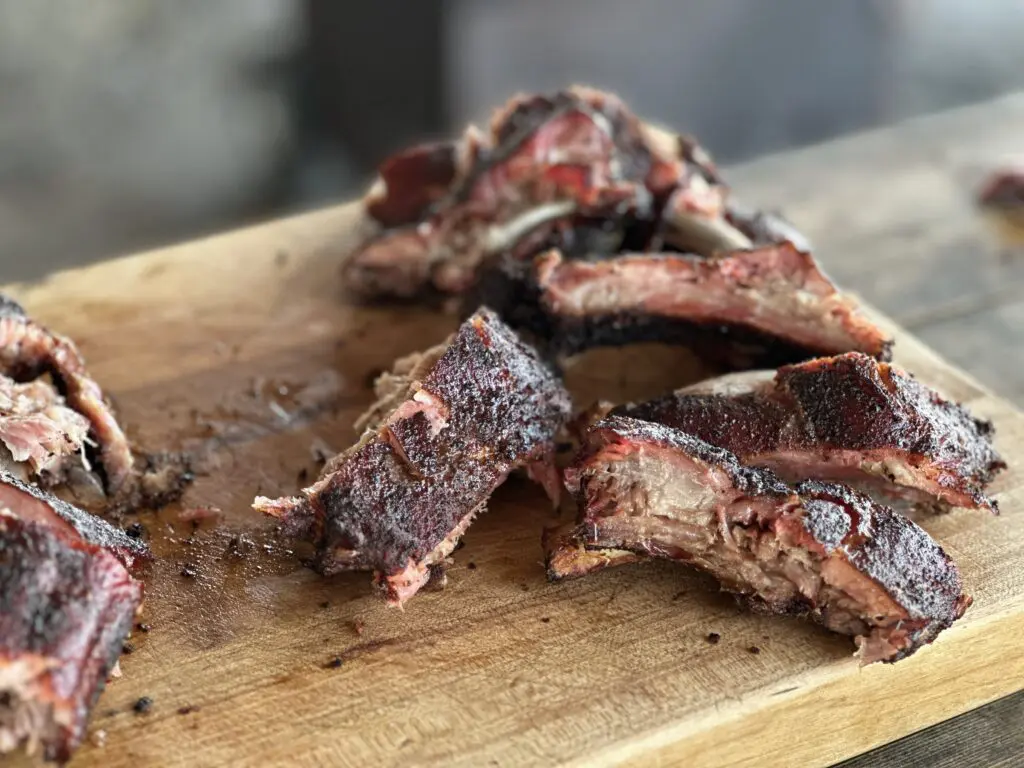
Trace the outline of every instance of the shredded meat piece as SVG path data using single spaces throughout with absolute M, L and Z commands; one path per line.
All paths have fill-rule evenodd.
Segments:
M 709 156 L 691 138 L 675 136 L 641 123 L 616 96 L 577 86 L 549 96 L 517 96 L 495 114 L 487 136 L 471 126 L 458 142 L 420 146 L 391 157 L 380 169 L 380 178 L 365 198 L 366 213 L 383 227 L 351 254 L 344 267 L 348 286 L 361 294 L 411 296 L 428 287 L 451 293 L 463 292 L 474 283 L 476 268 L 487 255 L 508 252 L 525 259 L 546 247 L 556 246 L 572 253 L 655 247 L 664 240 L 676 248 L 706 253 L 750 246 L 750 239 L 726 218 L 726 190 Z
M 297 497 L 277 499 L 257 498 L 254 507 L 281 520 L 286 533 L 316 543 L 319 570 L 327 574 L 345 570 L 371 570 L 390 603 L 400 606 L 429 580 L 433 566 L 440 566 L 493 492 L 513 469 L 553 461 L 556 433 L 569 417 L 569 396 L 541 359 L 489 310 L 481 310 L 464 323 L 444 347 L 399 362 L 397 373 L 383 379 L 378 390 L 383 399 L 362 422 L 367 425 L 359 442 L 327 463 L 318 481 Z
M 89 713 L 115 666 L 142 600 L 142 586 L 127 571 L 139 558 L 149 557 L 145 545 L 108 524 L 10 476 L 0 472 L 0 754 L 23 746 L 30 754 L 41 751 L 46 759 L 66 762 L 85 734 Z
M 763 372 L 736 374 L 704 382 L 650 402 L 617 408 L 612 412 L 677 428 L 736 454 L 744 463 L 768 468 L 790 481 L 813 479 L 851 483 L 890 502 L 944 512 L 952 506 L 996 509 L 982 490 L 1005 464 L 994 448 L 992 423 L 972 417 L 965 408 L 946 399 L 901 370 L 856 352 Z
M 576 496 L 581 515 L 571 535 L 549 537 L 548 572 L 551 579 L 578 576 L 621 560 L 623 552 L 678 560 L 708 572 L 757 611 L 806 614 L 833 631 L 854 636 L 862 662 L 895 661 L 912 654 L 959 618 L 970 604 L 956 567 L 927 533 L 906 518 L 844 486 L 811 481 L 800 484 L 794 491 L 769 470 L 745 467 L 732 454 L 671 427 L 614 415 L 596 424 L 587 435 L 583 450 L 566 474 L 566 485 Z
M 496 262 L 484 275 L 472 299 L 493 306 L 512 326 L 533 332 L 554 354 L 573 354 L 592 347 L 651 341 L 689 343 L 704 357 L 733 368 L 778 364 L 855 350 L 886 360 L 890 353 L 891 341 L 859 311 L 854 300 L 838 292 L 808 254 L 786 244 L 724 254 L 712 259 L 678 254 L 629 254 L 593 261 L 567 260 L 554 250 L 536 257 L 530 266 L 507 260 Z
M 29 318 L 22 307 L 8 297 L 0 295 L 0 371 L 16 381 L 30 381 L 44 374 L 50 374 L 69 407 L 88 419 L 92 440 L 97 444 L 108 493 L 116 495 L 128 491 L 134 479 L 134 461 L 129 443 L 97 383 L 89 377 L 82 358 L 72 341 L 46 329 Z
M 0 375 L 0 441 L 7 452 L 7 469 L 28 478 L 33 477 L 48 482 L 58 482 L 64 477 L 67 459 L 81 463 L 90 423 L 81 415 L 65 406 L 64 401 L 50 384 L 42 380 L 19 384 L 8 377 Z

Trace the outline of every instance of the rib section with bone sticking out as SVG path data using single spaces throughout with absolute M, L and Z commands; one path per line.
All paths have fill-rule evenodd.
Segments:
M 860 312 L 854 300 L 840 293 L 816 265 L 811 255 L 787 244 L 722 254 L 713 258 L 676 254 L 632 254 L 591 261 L 566 259 L 556 250 L 537 256 L 529 267 L 504 260 L 482 277 L 477 297 L 500 312 L 514 326 L 531 331 L 557 354 L 573 354 L 595 346 L 613 346 L 642 341 L 689 343 L 701 354 L 733 368 L 783 364 L 825 354 L 859 351 L 883 359 L 889 357 L 891 340 Z
M 398 370 L 377 387 L 382 400 L 363 422 L 367 427 L 358 443 L 329 462 L 317 482 L 297 497 L 279 499 L 257 498 L 254 507 L 282 520 L 285 533 L 314 542 L 318 550 L 318 569 L 327 574 L 347 570 L 372 570 L 391 604 L 401 605 L 429 580 L 432 568 L 441 566 L 473 519 L 485 506 L 493 490 L 516 468 L 524 467 L 543 480 L 553 476 L 554 437 L 571 412 L 568 394 L 540 358 L 489 310 L 482 309 L 461 325 L 445 346 L 400 361 Z
M 718 250 L 750 247 L 751 239 L 727 217 L 727 191 L 709 156 L 692 139 L 673 135 L 641 123 L 614 95 L 578 86 L 551 95 L 517 96 L 495 114 L 487 135 L 471 126 L 459 141 L 415 147 L 384 161 L 377 182 L 363 201 L 367 215 L 381 228 L 349 255 L 344 267 L 347 286 L 364 295 L 412 296 L 429 287 L 456 294 L 474 284 L 477 266 L 490 254 L 505 253 L 524 259 L 548 247 L 559 247 L 569 253 L 654 248 L 660 243 L 709 255 Z
M 862 663 L 893 661 L 909 656 L 962 616 L 971 601 L 963 592 L 959 571 L 939 546 L 915 523 L 847 487 L 811 481 L 792 489 L 769 470 L 745 467 L 732 454 L 676 429 L 615 415 L 599 422 L 587 434 L 582 452 L 566 473 L 566 485 L 576 496 L 580 512 L 577 528 L 548 555 L 548 574 L 553 579 L 582 575 L 618 560 L 621 552 L 682 561 L 710 574 L 755 610 L 778 614 L 806 614 L 830 630 L 854 637 Z
M 90 437 L 98 447 L 107 493 L 114 496 L 127 494 L 135 479 L 133 455 L 128 441 L 117 421 L 98 384 L 87 374 L 84 361 L 72 341 L 48 330 L 28 317 L 22 307 L 8 297 L 0 295 L 0 372 L 19 382 L 31 381 L 44 374 L 49 374 L 69 407 L 86 418 L 90 426 Z
M 996 508 L 983 489 L 1004 465 L 993 445 L 993 427 L 897 368 L 855 352 L 767 371 L 734 374 L 704 382 L 646 403 L 619 407 L 612 412 L 673 427 L 734 453 L 743 463 L 767 467 L 788 481 L 815 479 L 848 483 L 908 510 L 919 507 L 943 512 L 951 507 Z
M 66 762 L 85 734 L 89 713 L 118 660 L 142 599 L 142 586 L 128 571 L 138 559 L 149 557 L 145 546 L 112 526 L 5 473 L 0 473 L 0 754 L 23 746 L 30 754 L 40 751 L 46 759 Z

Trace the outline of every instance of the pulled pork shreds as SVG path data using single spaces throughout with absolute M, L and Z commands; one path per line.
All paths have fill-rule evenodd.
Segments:
M 858 351 L 883 360 L 890 356 L 891 340 L 861 313 L 855 301 L 839 292 L 818 267 L 811 256 L 789 243 L 704 257 L 678 254 L 627 254 L 595 261 L 567 260 L 556 250 L 537 256 L 530 265 L 503 258 L 486 269 L 473 298 L 494 307 L 513 327 L 529 330 L 555 354 L 573 354 L 595 346 L 613 346 L 642 341 L 689 343 L 703 356 L 734 368 L 795 362 L 819 355 Z
M 360 422 L 366 429 L 358 443 L 328 462 L 317 482 L 297 497 L 277 499 L 257 498 L 254 507 L 281 520 L 285 533 L 314 542 L 318 550 L 318 569 L 325 574 L 346 570 L 372 570 L 389 603 L 400 606 L 423 586 L 451 552 L 497 486 L 516 468 L 544 465 L 538 475 L 551 487 L 555 436 L 570 415 L 569 395 L 541 359 L 492 313 L 485 308 L 463 323 L 445 346 L 399 362 L 397 372 L 383 377 L 377 391 L 383 400 Z
M 997 509 L 983 489 L 1005 465 L 993 446 L 994 429 L 990 422 L 974 418 L 965 408 L 946 399 L 905 372 L 856 352 L 768 371 L 735 374 L 703 382 L 649 402 L 615 408 L 613 413 L 671 426 L 734 453 L 743 463 L 769 468 L 788 481 L 814 479 L 848 483 L 906 508 L 945 511 L 952 506 Z
M 113 675 L 142 599 L 142 585 L 127 572 L 137 560 L 150 556 L 145 545 L 104 522 L 4 473 L 0 473 L 0 754 L 23 747 L 31 754 L 41 751 L 46 759 L 66 762 L 84 737 L 90 711 L 109 676 Z
M 474 283 L 477 266 L 489 255 L 507 252 L 524 259 L 545 248 L 558 247 L 570 255 L 656 249 L 666 242 L 676 249 L 704 253 L 750 247 L 753 240 L 728 219 L 726 203 L 727 191 L 709 155 L 690 137 L 672 135 L 640 122 L 617 97 L 588 88 L 575 87 L 550 95 L 517 96 L 496 113 L 486 135 L 471 125 L 459 141 L 414 147 L 389 159 L 381 166 L 379 180 L 363 201 L 369 217 L 383 228 L 352 252 L 344 266 L 347 286 L 364 295 L 412 296 L 429 287 L 448 293 L 462 293 Z
M 90 425 L 85 417 L 67 407 L 52 385 L 42 379 L 20 384 L 6 376 L 0 375 L 0 441 L 7 450 L 7 469 L 26 478 L 35 477 L 48 482 L 57 482 L 63 477 L 65 461 L 69 459 L 78 462 L 84 461 L 83 453 Z
M 755 610 L 780 614 L 807 614 L 830 630 L 854 637 L 862 663 L 899 661 L 929 643 L 971 605 L 955 565 L 925 531 L 904 517 L 845 486 L 809 481 L 792 489 L 768 470 L 742 466 L 732 454 L 677 429 L 616 415 L 600 421 L 588 432 L 582 452 L 566 474 L 566 485 L 576 496 L 581 514 L 573 531 L 549 539 L 548 572 L 551 579 L 579 576 L 617 561 L 625 553 L 674 559 L 710 573 Z
M 87 373 L 83 359 L 72 341 L 48 330 L 28 317 L 21 306 L 7 296 L 0 295 L 0 372 L 17 381 L 29 381 L 48 373 L 69 407 L 86 418 L 90 426 L 90 437 L 97 445 L 108 495 L 126 494 L 134 482 L 134 461 L 130 446 L 99 386 Z

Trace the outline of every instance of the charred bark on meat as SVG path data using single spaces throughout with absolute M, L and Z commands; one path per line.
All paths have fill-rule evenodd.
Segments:
M 552 462 L 556 434 L 570 414 L 569 396 L 549 369 L 492 311 L 481 310 L 461 326 L 444 348 L 406 359 L 381 387 L 382 402 L 365 419 L 366 431 L 356 445 L 328 462 L 319 480 L 296 498 L 256 499 L 255 507 L 281 520 L 286 534 L 313 541 L 318 549 L 318 569 L 327 574 L 344 570 L 373 570 L 390 603 L 400 605 L 428 581 L 432 566 L 442 565 L 493 491 L 513 469 Z
M 0 475 L 0 754 L 22 747 L 30 753 L 41 752 L 46 759 L 66 762 L 85 734 L 89 714 L 121 652 L 142 599 L 142 586 L 127 571 L 139 560 L 150 556 L 144 544 L 108 524 L 5 473 Z
M 924 531 L 904 517 L 845 486 L 809 481 L 792 489 L 770 471 L 742 466 L 734 455 L 676 429 L 614 415 L 593 426 L 582 451 L 566 475 L 567 486 L 576 496 L 581 516 L 572 535 L 549 539 L 548 576 L 554 579 L 578 576 L 620 561 L 626 553 L 679 560 L 714 575 L 725 589 L 742 597 L 752 608 L 765 612 L 806 614 L 833 631 L 854 636 L 862 662 L 900 660 L 930 642 L 971 605 L 954 563 Z
M 736 454 L 744 463 L 767 467 L 791 482 L 812 479 L 850 483 L 901 507 L 944 511 L 955 506 L 996 510 L 996 503 L 985 495 L 984 488 L 1005 465 L 993 445 L 994 428 L 990 422 L 975 418 L 961 405 L 951 402 L 900 369 L 855 352 L 764 372 L 739 374 L 703 382 L 650 402 L 619 407 L 612 412 L 677 428 Z
M 551 355 L 574 355 L 589 348 L 652 341 L 688 345 L 706 359 L 730 369 L 771 366 L 855 350 L 883 360 L 890 356 L 891 340 L 861 313 L 854 300 L 838 292 L 809 255 L 787 244 L 725 254 L 710 259 L 679 254 L 626 254 L 606 259 L 569 260 L 552 250 L 528 262 L 505 258 L 489 263 L 467 308 L 481 302 L 493 307 L 514 327 L 529 331 Z

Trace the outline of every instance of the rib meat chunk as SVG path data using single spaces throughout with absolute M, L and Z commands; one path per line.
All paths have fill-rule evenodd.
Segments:
M 479 298 L 500 312 L 513 326 L 526 329 L 547 342 L 555 354 L 573 354 L 591 347 L 650 341 L 689 343 L 704 356 L 734 368 L 782 364 L 824 354 L 858 351 L 883 359 L 889 357 L 891 341 L 859 311 L 854 301 L 838 292 L 809 255 L 788 243 L 707 258 L 677 254 L 627 255 L 596 261 L 566 260 L 556 250 L 539 255 L 528 268 L 505 260 L 481 280 Z
M 643 404 L 620 407 L 613 412 L 679 429 L 736 454 L 743 463 L 770 468 L 788 481 L 815 479 L 848 483 L 891 502 L 943 511 L 953 506 L 995 509 L 995 502 L 987 498 L 982 489 L 1005 464 L 994 449 L 992 423 L 972 417 L 965 408 L 946 399 L 901 370 L 856 352 L 763 372 L 736 374 L 714 379 Z
M 90 712 L 120 654 L 142 600 L 142 586 L 127 571 L 138 558 L 149 556 L 145 546 L 108 524 L 2 472 L 0 476 L 0 754 L 25 746 L 30 754 L 41 750 L 45 758 L 65 762 L 83 738 Z
M 278 499 L 257 498 L 254 507 L 280 519 L 289 534 L 313 541 L 319 550 L 319 569 L 326 574 L 344 570 L 373 570 L 390 603 L 400 605 L 428 581 L 432 566 L 440 566 L 498 485 L 516 468 L 525 466 L 550 485 L 555 434 L 570 415 L 569 395 L 537 355 L 489 310 L 483 309 L 464 323 L 444 347 L 401 362 L 399 370 L 384 382 L 382 403 L 372 409 L 360 442 L 327 463 L 318 481 L 298 497 Z
M 964 613 L 971 601 L 963 592 L 959 571 L 937 543 L 913 522 L 845 486 L 808 481 L 792 489 L 769 470 L 741 466 L 735 456 L 676 429 L 614 415 L 597 423 L 588 433 L 581 453 L 567 473 L 567 485 L 577 498 L 581 515 L 574 532 L 548 559 L 549 576 L 554 579 L 578 575 L 602 566 L 601 552 L 614 559 L 622 552 L 679 560 L 707 572 L 757 611 L 806 614 L 832 631 L 854 636 L 862 663 L 900 660 L 928 643 Z
M 49 374 L 69 407 L 88 420 L 91 439 L 98 447 L 107 492 L 112 495 L 126 494 L 134 479 L 134 461 L 130 445 L 97 383 L 89 376 L 82 358 L 72 341 L 48 330 L 28 317 L 21 306 L 8 297 L 0 295 L 0 372 L 19 382 L 31 381 L 44 374 Z
M 473 284 L 477 267 L 488 254 L 509 253 L 519 259 L 556 245 L 569 252 L 614 252 L 624 247 L 646 249 L 666 240 L 676 247 L 708 254 L 720 249 L 749 247 L 751 240 L 726 218 L 726 190 L 710 158 L 692 139 L 671 135 L 643 124 L 614 96 L 578 86 L 549 96 L 518 96 L 496 113 L 487 136 L 471 126 L 458 142 L 424 145 L 396 155 L 382 165 L 378 182 L 363 201 L 368 216 L 382 227 L 349 257 L 344 268 L 348 286 L 363 294 L 411 296 L 428 287 L 458 294 Z

